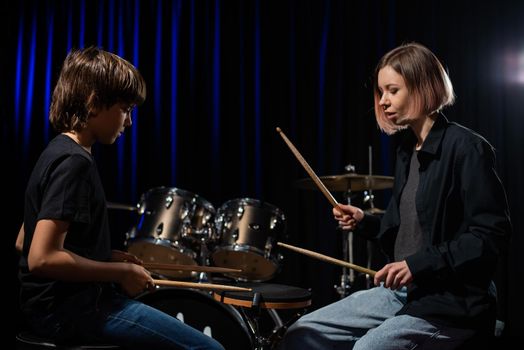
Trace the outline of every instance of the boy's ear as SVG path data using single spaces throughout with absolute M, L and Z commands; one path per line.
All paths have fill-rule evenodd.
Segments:
M 94 92 L 96 91 L 92 91 L 87 100 L 86 104 L 86 108 L 89 116 L 96 115 L 99 113 L 100 109 L 100 105 L 98 95 Z

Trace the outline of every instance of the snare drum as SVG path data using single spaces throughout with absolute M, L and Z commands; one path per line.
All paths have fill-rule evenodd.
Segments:
M 228 305 L 235 306 L 241 313 L 245 321 L 249 324 L 253 326 L 255 345 L 255 349 L 265 349 L 268 344 L 270 349 L 276 349 L 286 330 L 292 323 L 307 311 L 307 307 L 311 305 L 311 292 L 305 289 L 279 284 L 255 283 L 239 283 L 234 286 L 249 288 L 253 290 L 249 292 L 221 291 L 212 292 L 214 299 Z M 269 314 L 277 314 L 277 310 L 282 310 L 288 309 L 295 314 L 284 324 L 279 316 L 279 323 L 269 333 L 265 330 L 258 327 L 264 310 Z
M 225 291 L 217 291 L 213 292 L 214 299 L 223 303 L 238 306 L 250 308 L 254 306 L 270 309 L 290 309 L 305 308 L 311 305 L 311 293 L 309 290 L 291 286 L 279 284 L 257 283 L 239 283 L 234 286 L 248 288 L 252 288 L 251 292 Z
M 276 251 L 276 242 L 282 238 L 286 228 L 285 217 L 282 211 L 271 204 L 254 199 L 244 198 L 227 201 L 218 209 L 215 222 L 219 243 L 212 255 L 213 262 L 216 266 L 242 269 L 244 272 L 227 275 L 241 281 L 264 281 L 272 278 L 279 269 L 281 257 Z
M 133 227 L 128 235 L 127 245 L 128 251 L 146 262 L 165 263 L 188 265 L 196 265 L 201 245 L 214 239 L 215 232 L 214 223 L 215 209 L 208 201 L 197 195 L 187 191 L 176 188 L 159 187 L 150 190 L 142 195 L 138 208 L 139 219 L 137 225 Z M 177 278 L 186 278 L 195 273 L 178 271 L 153 271 L 166 276 Z

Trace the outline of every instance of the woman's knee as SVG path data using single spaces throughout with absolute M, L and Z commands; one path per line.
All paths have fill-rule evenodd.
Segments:
M 279 345 L 278 349 L 281 350 L 304 349 L 313 349 L 317 348 L 323 343 L 321 340 L 322 334 L 318 332 L 315 328 L 313 324 L 306 321 L 298 320 L 287 330 L 282 340 Z

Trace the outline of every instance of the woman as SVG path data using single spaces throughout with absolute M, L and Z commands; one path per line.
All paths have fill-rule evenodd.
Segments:
M 282 349 L 451 349 L 455 348 L 479 331 L 494 332 L 495 297 L 491 287 L 498 256 L 506 247 L 511 228 L 505 192 L 495 170 L 495 158 L 492 146 L 483 138 L 469 129 L 448 121 L 440 112 L 454 101 L 452 85 L 441 63 L 429 49 L 415 42 L 395 48 L 382 57 L 375 70 L 374 85 L 375 116 L 382 130 L 398 139 L 393 196 L 382 219 L 367 215 L 357 207 L 341 204 L 333 213 L 340 226 L 378 240 L 391 261 L 376 273 L 374 280 L 376 287 L 354 293 L 344 299 L 304 316 L 289 329 L 281 345 Z

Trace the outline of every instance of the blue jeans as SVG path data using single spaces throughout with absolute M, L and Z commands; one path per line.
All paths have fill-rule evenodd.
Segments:
M 85 291 L 68 300 L 51 314 L 39 317 L 34 315 L 29 322 L 35 332 L 41 336 L 52 338 L 61 343 L 74 341 L 74 343 L 85 342 L 102 342 L 122 346 L 126 349 L 214 349 L 221 350 L 225 349 L 217 341 L 171 316 L 154 308 L 120 294 L 113 290 L 96 287 Z
M 371 289 L 356 292 L 341 300 L 326 306 L 302 317 L 289 328 L 280 344 L 279 350 L 302 349 L 364 349 L 369 350 L 378 349 L 382 350 L 417 349 L 452 349 L 458 346 L 475 333 L 471 330 L 443 327 L 429 322 L 423 319 L 406 315 L 395 316 L 405 303 L 407 295 L 406 288 L 396 292 L 384 287 L 376 287 Z

